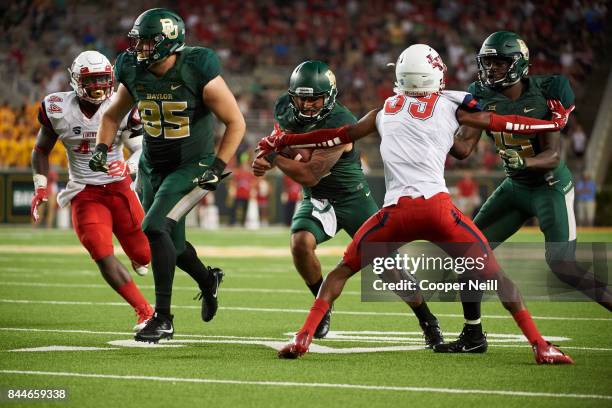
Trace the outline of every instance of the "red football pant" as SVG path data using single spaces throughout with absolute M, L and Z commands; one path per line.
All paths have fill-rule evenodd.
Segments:
M 79 239 L 95 261 L 114 254 L 112 235 L 114 233 L 126 254 L 132 260 L 141 265 L 146 265 L 150 263 L 151 256 L 148 241 L 141 228 L 141 224 L 144 217 L 144 211 L 136 195 L 130 188 L 130 179 L 126 178 L 121 181 L 104 185 L 87 185 L 84 190 L 77 194 L 71 202 L 73 225 Z
M 382 208 L 368 219 L 359 229 L 344 254 L 343 262 L 354 272 L 371 263 L 374 256 L 387 256 L 404 244 L 416 240 L 426 240 L 437 244 L 452 257 L 483 257 L 487 259 L 485 267 L 481 272 L 481 276 L 491 277 L 500 270 L 488 242 L 479 229 L 473 224 L 472 220 L 462 214 L 453 204 L 450 197 L 447 193 L 439 193 L 428 199 L 420 198 L 402 197 L 396 205 Z M 364 251 L 364 246 L 368 243 L 387 243 L 381 248 Z

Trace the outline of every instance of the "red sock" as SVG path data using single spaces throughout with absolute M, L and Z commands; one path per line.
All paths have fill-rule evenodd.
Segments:
M 117 288 L 116 291 L 135 309 L 143 309 L 148 307 L 149 305 L 148 301 L 146 300 L 134 282 L 135 281 L 130 281 Z
M 303 326 L 300 330 L 300 332 L 307 332 L 313 334 L 325 314 L 330 306 L 324 299 L 317 298 L 314 303 L 305 322 Z
M 534 345 L 533 344 L 545 342 L 535 324 L 533 321 L 531 316 L 527 309 L 523 309 L 513 314 L 513 317 L 519 327 L 527 338 L 530 344 Z

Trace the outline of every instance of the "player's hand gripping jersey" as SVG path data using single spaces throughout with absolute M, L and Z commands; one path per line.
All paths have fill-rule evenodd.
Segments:
M 88 164 L 95 146 L 97 130 L 103 113 L 111 103 L 112 97 L 101 103 L 99 108 L 90 119 L 81 111 L 76 93 L 71 91 L 53 93 L 45 97 L 41 105 L 39 113 L 39 122 L 58 137 L 66 149 L 69 166 L 69 182 L 66 189 L 58 194 L 58 202 L 61 207 L 66 206 L 74 196 L 84 189 L 85 185 L 105 185 L 123 180 L 126 176 L 114 177 L 102 172 L 95 172 L 90 169 Z M 136 170 L 142 143 L 140 122 L 136 112 L 132 111 L 123 118 L 116 136 L 108 153 L 108 162 L 123 161 L 123 145 L 135 153 L 126 161 L 132 173 Z

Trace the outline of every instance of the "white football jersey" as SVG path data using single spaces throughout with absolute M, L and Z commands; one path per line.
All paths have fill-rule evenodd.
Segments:
M 64 206 L 80 191 L 88 184 L 95 185 L 102 185 L 120 181 L 125 177 L 113 177 L 101 172 L 94 172 L 89 167 L 89 162 L 95 149 L 97 132 L 103 112 L 108 108 L 112 98 L 105 100 L 91 118 L 84 115 L 79 107 L 78 98 L 74 91 L 53 93 L 46 96 L 43 101 L 41 116 L 44 125 L 52 128 L 66 149 L 69 167 L 69 184 L 58 198 L 60 206 Z M 132 133 L 126 130 L 130 113 L 123 118 L 115 138 L 108 152 L 107 161 L 123 160 L 123 144 L 127 133 Z M 134 151 L 133 146 L 127 147 Z
M 456 118 L 456 110 L 462 105 L 471 110 L 478 109 L 476 101 L 470 93 L 456 91 L 444 91 L 425 97 L 413 97 L 405 95 L 395 95 L 387 99 L 383 109 L 377 114 L 376 123 L 378 132 L 382 140 L 380 149 L 384 167 L 386 190 L 384 206 L 395 205 L 402 196 L 429 198 L 440 192 L 448 192 L 444 177 L 444 166 L 446 157 L 454 142 L 454 135 L 460 126 Z

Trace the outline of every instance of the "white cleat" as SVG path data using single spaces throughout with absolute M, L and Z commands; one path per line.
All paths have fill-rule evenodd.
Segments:
M 144 276 L 147 275 L 148 271 L 148 265 L 141 265 L 133 261 L 131 261 L 133 270 L 140 276 Z

